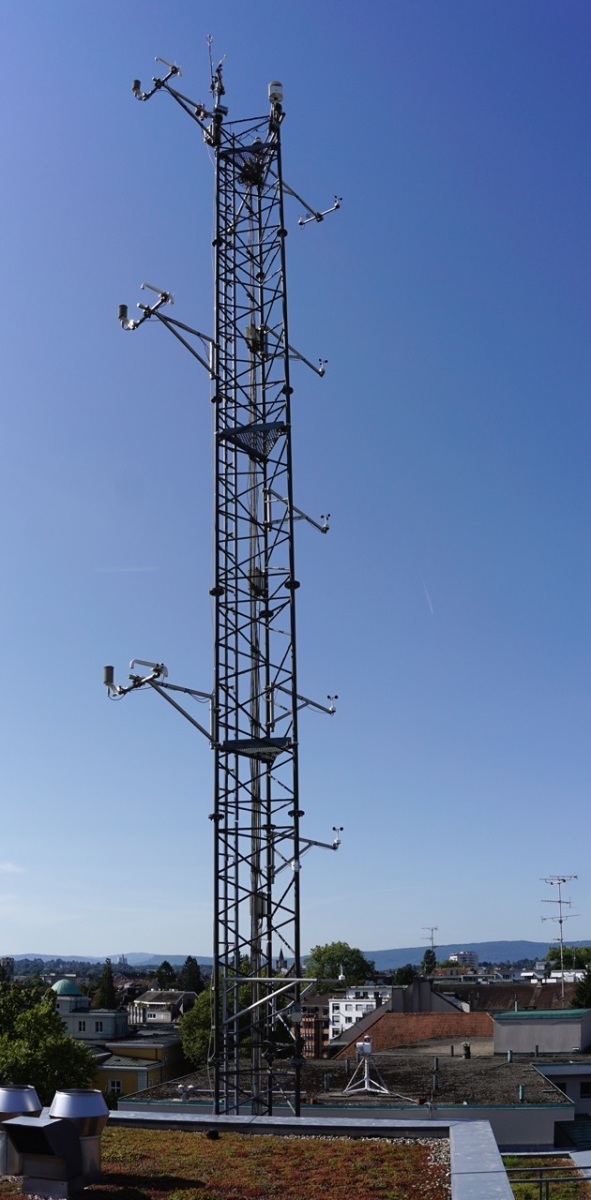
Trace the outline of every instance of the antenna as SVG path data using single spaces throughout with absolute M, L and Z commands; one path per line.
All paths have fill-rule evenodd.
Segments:
M 431 972 L 436 965 L 435 950 L 436 949 L 434 935 L 438 928 L 437 926 L 427 926 L 422 928 L 428 931 L 427 936 L 421 939 L 430 942 L 430 947 L 432 958 Z M 429 951 L 425 950 L 425 955 L 423 961 L 424 962 Z
M 560 947 L 561 981 L 561 998 L 563 1008 L 565 1003 L 564 955 L 563 928 L 564 921 L 579 914 L 563 914 L 563 907 L 571 907 L 571 901 L 562 898 L 562 886 L 568 882 L 577 879 L 578 875 L 555 875 L 548 877 L 542 877 L 542 881 L 552 886 L 556 886 L 558 890 L 558 898 L 550 900 L 543 899 L 542 903 L 558 905 L 558 916 L 542 917 L 542 921 L 552 921 L 558 923 L 560 933 L 556 939 L 559 943 Z
M 214 753 L 213 823 L 214 843 L 213 1064 L 215 1113 L 271 1114 L 278 1098 L 300 1116 L 301 999 L 311 981 L 302 974 L 300 935 L 301 858 L 313 847 L 338 850 L 342 828 L 335 824 L 331 843 L 302 836 L 299 785 L 299 711 L 335 714 L 336 693 L 323 704 L 302 694 L 297 687 L 295 527 L 296 520 L 327 534 L 329 515 L 314 519 L 294 503 L 292 468 L 292 367 L 304 365 L 322 379 L 327 361 L 304 355 L 288 341 L 286 274 L 286 197 L 296 198 L 309 216 L 301 223 L 321 222 L 340 202 L 319 213 L 284 183 L 281 162 L 283 86 L 275 79 L 270 85 L 268 115 L 225 122 L 223 57 L 214 68 L 211 38 L 207 38 L 213 112 L 177 90 L 180 67 L 160 58 L 168 72 L 147 91 L 134 79 L 132 93 L 143 102 L 165 91 L 196 124 L 215 160 L 214 327 L 211 337 L 169 315 L 172 292 L 144 282 L 142 289 L 155 294 L 138 304 L 139 316 L 131 321 L 125 303 L 118 307 L 122 329 L 133 332 L 148 322 L 164 326 L 207 371 L 214 414 L 214 568 L 211 582 L 214 634 L 214 684 L 210 693 L 170 683 L 164 664 L 133 660 L 127 684 L 116 684 L 113 666 L 105 667 L 104 680 L 109 698 L 115 701 L 140 688 L 155 691 L 207 738 Z M 199 722 L 188 707 L 191 702 L 210 704 L 209 727 Z M 273 967 L 279 946 L 290 965 L 286 975 L 277 976 Z

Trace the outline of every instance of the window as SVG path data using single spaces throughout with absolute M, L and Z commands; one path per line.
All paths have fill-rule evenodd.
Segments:
M 117 1095 L 122 1095 L 122 1087 L 121 1080 L 115 1079 L 117 1080 L 110 1080 L 108 1091 Z
M 348 1003 L 346 1004 L 345 1005 L 345 1010 L 347 1011 L 351 1011 L 352 1009 L 352 1004 Z
M 581 1082 L 580 1087 L 580 1098 L 591 1098 L 591 1082 Z
M 79 1020 L 78 1023 L 78 1031 L 81 1032 L 85 1032 L 86 1028 L 86 1022 L 83 1020 Z
M 352 1024 L 353 1022 L 353 1018 L 349 1016 L 348 1015 L 345 1019 L 346 1024 Z
M 101 1021 L 95 1021 L 95 1032 L 103 1032 L 103 1022 Z
M 148 1011 L 147 1016 L 148 1019 L 156 1019 L 156 1018 L 157 1013 Z
M 340 1003 L 334 1003 L 333 1006 L 333 1011 L 340 1011 Z

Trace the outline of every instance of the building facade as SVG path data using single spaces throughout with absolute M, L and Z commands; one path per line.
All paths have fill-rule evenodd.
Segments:
M 330 997 L 329 1002 L 329 1024 L 330 1040 L 339 1036 L 358 1021 L 381 1005 L 390 1000 L 392 990 L 391 986 L 381 986 L 366 985 L 347 987 L 344 997 Z

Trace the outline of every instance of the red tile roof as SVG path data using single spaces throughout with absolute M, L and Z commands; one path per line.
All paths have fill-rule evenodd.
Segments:
M 369 1029 L 365 1030 L 372 1038 L 375 1053 L 436 1038 L 447 1039 L 463 1039 L 473 1037 L 493 1037 L 493 1018 L 487 1013 L 482 1012 L 472 1013 L 412 1013 L 400 1014 L 386 1011 L 379 1013 Z M 351 1056 L 352 1043 L 342 1048 L 334 1057 L 338 1059 Z

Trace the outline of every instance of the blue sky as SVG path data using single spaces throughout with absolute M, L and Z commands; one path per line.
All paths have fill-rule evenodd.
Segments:
M 283 80 L 285 178 L 316 207 L 343 195 L 343 208 L 321 226 L 297 227 L 298 205 L 291 205 L 288 241 L 291 339 L 306 355 L 330 360 L 323 381 L 302 368 L 294 381 L 295 501 L 312 514 L 332 512 L 330 535 L 298 529 L 300 687 L 309 696 L 340 695 L 335 718 L 304 715 L 300 728 L 305 835 L 329 839 L 333 823 L 346 827 L 339 853 L 311 852 L 303 877 L 303 946 L 340 938 L 369 949 L 419 944 L 424 926 L 437 925 L 440 942 L 552 936 L 541 875 L 577 873 L 568 938 L 590 937 L 591 877 L 588 867 L 590 654 L 589 153 L 591 11 L 586 0 L 379 0 L 374 4 L 259 1 L 19 4 L 0 0 L 3 132 L 0 453 L 3 661 L 3 813 L 0 870 L 1 953 L 211 953 L 211 759 L 207 744 L 152 694 L 109 705 L 101 684 L 102 663 L 113 662 L 121 679 L 132 656 L 167 662 L 172 681 L 207 690 L 211 684 L 211 416 L 207 377 L 159 326 L 124 335 L 116 322 L 117 303 L 136 304 L 143 279 L 174 291 L 176 318 L 211 329 L 212 167 L 195 125 L 163 95 L 142 106 L 130 94 L 133 77 L 149 82 L 157 53 L 180 63 L 187 95 L 207 98 L 207 33 L 224 65 L 230 118 L 265 112 L 268 80 Z

